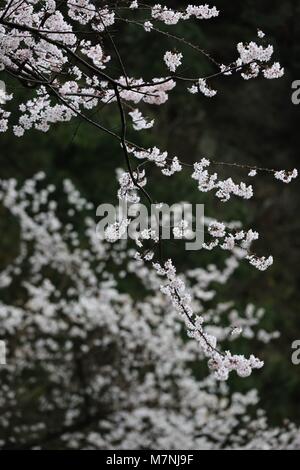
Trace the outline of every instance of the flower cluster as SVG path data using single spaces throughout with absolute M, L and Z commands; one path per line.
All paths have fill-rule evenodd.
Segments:
M 248 64 L 254 61 L 261 62 L 266 62 L 270 61 L 274 51 L 273 46 L 269 45 L 265 47 L 258 45 L 253 41 L 248 44 L 244 45 L 242 42 L 237 45 L 237 49 L 240 55 L 240 61 L 244 64 Z
M 214 7 L 211 8 L 207 5 L 193 6 L 195 5 L 188 5 L 185 10 L 181 11 L 176 11 L 169 8 L 165 6 L 163 7 L 159 4 L 157 4 L 152 7 L 152 17 L 157 20 L 161 21 L 168 25 L 175 25 L 181 20 L 187 20 L 193 17 L 200 19 L 210 19 L 219 15 L 219 11 Z
M 244 183 L 237 184 L 233 182 L 232 177 L 225 180 L 218 180 L 218 174 L 216 173 L 210 174 L 206 168 L 210 166 L 210 161 L 205 158 L 204 157 L 201 161 L 194 164 L 194 171 L 192 175 L 193 179 L 197 180 L 198 184 L 198 189 L 203 192 L 208 192 L 216 189 L 216 197 L 224 202 L 228 201 L 231 197 L 233 195 L 246 199 L 252 198 L 253 194 L 253 189 L 251 185 L 248 186 Z
M 227 380 L 230 372 L 235 370 L 240 377 L 248 377 L 251 373 L 253 369 L 258 369 L 263 366 L 263 362 L 251 355 L 249 360 L 242 355 L 233 355 L 229 352 L 223 353 L 217 349 L 217 338 L 214 336 L 205 332 L 204 325 L 204 320 L 202 316 L 195 316 L 191 304 L 191 295 L 186 291 L 186 287 L 183 281 L 176 274 L 176 270 L 171 261 L 169 259 L 162 267 L 159 263 L 154 263 L 154 267 L 158 274 L 166 278 L 166 283 L 161 286 L 161 291 L 169 297 L 173 305 L 184 320 L 187 328 L 189 336 L 197 340 L 203 353 L 209 360 L 208 365 L 215 373 L 217 380 Z
M 274 257 L 270 256 L 267 258 L 263 257 L 259 257 L 255 255 L 248 255 L 247 258 L 251 264 L 259 270 L 264 271 L 270 267 L 273 263 L 273 258 Z
M 123 172 L 121 169 L 119 176 L 119 180 L 120 188 L 118 192 L 118 199 L 133 203 L 138 203 L 140 199 L 137 193 L 137 184 L 140 188 L 145 186 L 147 181 L 145 177 L 145 171 L 137 172 L 133 172 L 134 181 L 131 176 L 129 172 Z
M 171 51 L 167 51 L 164 56 L 164 60 L 168 68 L 171 72 L 175 72 L 178 67 L 182 64 L 182 60 L 183 56 L 181 53 L 172 53 Z
M 262 271 L 264 271 L 270 267 L 273 263 L 273 259 L 272 255 L 267 258 L 261 257 L 249 252 L 249 250 L 253 242 L 259 238 L 259 234 L 251 229 L 246 232 L 243 230 L 236 230 L 235 233 L 229 233 L 226 231 L 227 227 L 224 223 L 214 221 L 209 223 L 208 228 L 208 232 L 215 240 L 208 244 L 204 243 L 203 248 L 210 250 L 218 246 L 224 250 L 233 251 L 237 249 L 241 249 L 240 256 L 245 258 L 249 261 L 251 265 Z
M 141 112 L 137 109 L 136 109 L 128 113 L 131 117 L 133 122 L 133 128 L 138 131 L 140 130 L 152 128 L 154 124 L 154 120 L 152 120 L 148 122 L 146 120 L 143 116 Z
M 291 171 L 282 170 L 277 172 L 275 172 L 275 178 L 288 184 L 289 183 L 298 176 L 298 171 L 295 169 Z
M 282 68 L 279 62 L 275 62 L 274 64 L 270 65 L 266 65 L 271 59 L 273 55 L 274 50 L 272 45 L 265 46 L 259 45 L 253 41 L 248 44 L 239 43 L 237 46 L 237 49 L 239 53 L 239 57 L 236 63 L 238 67 L 242 67 L 248 64 L 247 70 L 241 73 L 242 77 L 247 80 L 249 79 L 258 77 L 260 71 L 262 70 L 264 77 L 268 79 L 274 79 L 281 78 L 284 74 L 284 68 Z M 259 39 L 264 37 L 264 33 L 259 30 L 258 35 Z
M 139 1 L 135 0 L 130 4 L 130 8 L 133 9 L 137 9 L 139 5 L 138 6 L 138 2 Z
M 212 97 L 216 95 L 217 93 L 217 91 L 210 88 L 207 84 L 206 80 L 200 78 L 197 84 L 198 85 L 192 85 L 192 87 L 188 88 L 188 91 L 193 94 L 200 92 L 206 96 L 207 97 Z
M 284 68 L 281 67 L 280 63 L 276 62 L 271 66 L 266 68 L 265 68 L 263 72 L 265 78 L 270 79 L 276 79 L 281 78 L 284 74 Z
M 120 102 L 131 102 L 136 105 L 142 102 L 148 105 L 162 105 L 168 100 L 169 92 L 175 87 L 177 82 L 169 77 L 153 78 L 149 80 L 131 77 L 125 69 L 120 56 L 113 57 L 106 52 L 106 42 L 102 39 L 101 32 L 106 38 L 110 27 L 115 25 L 116 19 L 114 8 L 107 6 L 98 9 L 92 0 L 67 0 L 67 9 L 54 1 L 49 1 L 42 5 L 38 2 L 28 2 L 23 6 L 15 0 L 5 3 L 0 11 L 0 34 L 3 39 L 0 48 L 0 65 L 36 90 L 34 95 L 28 101 L 21 104 L 19 109 L 21 114 L 19 121 L 13 128 L 15 135 L 21 137 L 25 132 L 33 127 L 44 132 L 48 131 L 51 125 L 57 122 L 66 122 L 77 116 L 86 118 L 85 111 L 104 105 Z M 273 54 L 273 45 L 263 46 L 252 41 L 248 44 L 238 43 L 239 58 L 234 65 L 219 65 L 222 75 L 230 75 L 235 70 L 241 71 L 242 76 L 246 79 L 258 76 L 260 69 L 266 79 L 282 77 L 284 71 L 279 62 L 269 63 Z M 218 16 L 219 12 L 216 8 L 205 5 L 190 5 L 178 11 L 156 3 L 150 10 L 150 15 L 142 24 L 136 23 L 150 33 L 154 28 L 153 21 L 161 21 L 168 25 L 176 25 L 180 20 L 201 19 L 210 19 Z M 211 88 L 207 78 L 201 78 L 197 80 L 187 79 L 193 84 L 187 89 L 193 94 L 200 92 L 208 97 L 214 97 L 217 91 Z M 174 73 L 183 61 L 183 53 L 167 51 L 164 56 L 164 60 L 169 70 Z M 152 127 L 152 121 L 148 122 L 140 115 L 141 111 L 135 108 L 128 113 L 133 119 L 135 131 Z M 8 129 L 10 114 L 1 109 L 0 128 L 2 132 Z M 78 27 L 77 23 L 90 29 L 88 37 L 77 33 Z M 135 10 L 141 7 L 136 0 L 129 4 L 128 10 Z M 115 76 L 116 59 L 124 73 L 120 76 Z M 257 35 L 261 40 L 264 35 L 260 30 Z M 211 59 L 209 54 L 204 52 L 207 58 Z
M 128 219 L 123 219 L 120 221 L 116 221 L 115 223 L 108 225 L 108 226 L 105 231 L 105 238 L 108 242 L 113 243 L 120 240 L 126 233 L 127 228 L 130 224 L 130 220 Z

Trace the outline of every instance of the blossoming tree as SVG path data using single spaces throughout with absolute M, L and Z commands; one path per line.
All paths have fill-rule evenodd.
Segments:
M 195 341 L 186 341 L 182 329 L 182 322 L 166 295 L 160 289 L 161 279 L 158 273 L 140 259 L 134 259 L 122 240 L 113 245 L 97 238 L 93 207 L 76 190 L 69 180 L 64 181 L 62 200 L 69 220 L 65 225 L 60 219 L 55 186 L 45 183 L 45 175 L 40 173 L 20 186 L 14 179 L 2 180 L 0 186 L 0 200 L 6 211 L 7 231 L 15 220 L 19 231 L 19 255 L 0 273 L 0 337 L 7 341 L 7 365 L 1 369 L 0 430 L 1 447 L 11 449 L 59 448 L 120 449 L 219 449 L 224 447 L 258 449 L 297 448 L 300 444 L 299 430 L 291 423 L 286 423 L 284 428 L 269 428 L 265 413 L 260 409 L 253 411 L 258 402 L 257 391 L 230 395 L 228 385 L 210 374 L 197 381 L 192 370 L 207 355 L 208 345 L 199 350 Z M 226 283 L 241 263 L 239 252 L 229 253 L 223 270 L 214 265 L 189 271 L 175 281 L 187 284 L 193 300 L 193 308 L 202 315 L 206 324 L 207 338 L 216 337 L 219 343 L 234 344 L 241 328 L 244 339 L 254 337 L 265 343 L 277 337 L 277 332 L 262 331 L 259 324 L 264 312 L 249 304 L 244 312 L 238 312 L 232 301 L 218 302 L 215 285 Z M 144 294 L 139 300 L 120 292 L 119 285 L 125 273 L 135 278 Z M 248 361 L 237 357 L 238 374 L 247 375 Z M 171 290 L 175 282 L 171 265 L 167 263 L 169 282 L 162 290 Z M 194 337 L 202 324 L 199 317 L 188 328 Z M 249 359 L 250 366 L 257 361 L 253 358 Z M 85 229 L 82 237 L 82 222 Z
M 240 317 L 231 306 L 217 303 L 212 311 L 204 303 L 215 295 L 210 287 L 213 282 L 225 283 L 241 261 L 246 261 L 263 272 L 274 262 L 272 256 L 257 256 L 250 246 L 260 235 L 255 231 L 215 220 L 206 220 L 207 241 L 202 245 L 205 250 L 223 250 L 229 254 L 224 270 L 211 266 L 178 275 L 173 262 L 162 254 L 161 232 L 143 231 L 136 238 L 137 251 L 128 250 L 119 239 L 130 223 L 129 219 L 117 221 L 106 229 L 106 242 L 98 239 L 91 217 L 85 218 L 87 242 L 84 249 L 72 222 L 64 228 L 56 214 L 56 201 L 49 198 L 55 188 L 38 189 L 40 174 L 17 189 L 15 180 L 1 181 L 1 202 L 20 222 L 20 252 L 15 261 L 1 273 L 0 289 L 20 291 L 20 298 L 1 305 L 1 333 L 12 340 L 9 353 L 13 359 L 7 367 L 4 391 L 2 422 L 5 429 L 15 424 L 8 443 L 34 447 L 53 442 L 73 447 L 121 448 L 146 447 L 173 448 L 261 446 L 298 445 L 299 436 L 293 425 L 288 425 L 286 433 L 268 429 L 263 414 L 252 421 L 246 414 L 247 406 L 257 403 L 255 395 L 228 397 L 228 389 L 223 383 L 232 371 L 245 378 L 264 363 L 252 355 L 248 357 L 223 350 L 221 342 L 252 332 L 261 314 L 249 305 L 245 317 Z M 215 169 L 223 163 L 196 155 L 193 167 L 165 149 L 142 147 L 128 137 L 129 125 L 137 132 L 156 127 L 154 120 L 147 117 L 147 108 L 164 105 L 177 86 L 185 91 L 189 100 L 196 95 L 212 100 L 217 93 L 218 80 L 236 74 L 247 80 L 262 76 L 267 80 L 280 78 L 285 72 L 278 62 L 273 61 L 273 48 L 259 29 L 256 40 L 234 46 L 235 56 L 230 64 L 219 63 L 210 53 L 187 41 L 173 30 L 179 22 L 214 20 L 220 13 L 215 7 L 190 5 L 177 11 L 159 4 L 150 6 L 137 2 L 104 2 L 89 0 L 69 0 L 65 2 L 26 0 L 9 0 L 0 2 L 0 67 L 4 74 L 23 85 L 29 96 L 18 105 L 19 115 L 10 114 L 14 96 L 2 90 L 0 97 L 0 132 L 11 130 L 19 139 L 32 128 L 46 132 L 55 124 L 79 118 L 118 142 L 127 170 L 119 175 L 119 199 L 128 203 L 144 202 L 158 207 L 161 201 L 154 201 L 147 180 L 147 170 L 151 164 L 160 169 L 163 177 L 170 177 L 186 168 L 202 193 L 212 192 L 224 204 L 234 197 L 249 199 L 254 195 L 251 183 L 221 178 Z M 177 50 L 166 50 L 161 59 L 161 76 L 148 79 L 132 76 L 126 66 L 114 38 L 113 29 L 131 24 L 150 35 L 154 32 L 174 41 Z M 137 277 L 146 290 L 145 300 L 137 302 L 118 291 L 116 281 L 106 266 L 109 259 Z M 38 383 L 37 369 L 47 385 L 37 400 L 36 414 L 26 429 L 26 438 L 16 406 L 21 398 L 21 414 L 26 413 L 26 386 L 14 383 L 30 375 L 33 389 Z M 202 55 L 215 67 L 212 75 L 200 77 L 181 73 L 185 60 L 183 45 Z M 254 178 L 258 172 L 266 173 L 285 183 L 290 183 L 298 172 L 231 164 L 232 169 L 241 166 L 247 179 Z M 212 372 L 203 382 L 196 382 L 188 364 L 205 357 Z M 94 115 L 109 106 L 117 108 L 120 130 L 110 128 Z M 65 182 L 65 190 L 75 213 L 91 207 L 77 192 L 70 182 Z M 56 409 L 62 416 L 62 426 L 58 429 L 51 419 L 42 421 L 39 415 Z M 181 325 L 173 312 L 178 312 L 189 334 L 196 342 L 185 342 L 181 335 Z M 186 222 L 182 221 L 172 229 L 175 238 L 185 238 Z M 259 339 L 270 339 L 276 334 L 258 330 Z M 220 318 L 227 313 L 227 325 L 220 326 Z M 62 393 L 71 384 L 71 394 Z M 36 438 L 43 434 L 42 442 Z

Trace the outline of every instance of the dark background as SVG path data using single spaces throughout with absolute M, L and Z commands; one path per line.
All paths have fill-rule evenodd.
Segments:
M 183 24 L 175 31 L 209 51 L 219 62 L 228 63 L 236 58 L 236 44 L 240 41 L 255 40 L 257 28 L 262 29 L 275 49 L 275 59 L 280 61 L 286 71 L 284 78 L 273 81 L 258 79 L 247 82 L 238 77 L 221 77 L 211 84 L 219 90 L 217 96 L 210 100 L 202 96 L 187 95 L 183 86 L 172 93 L 169 103 L 160 109 L 152 108 L 146 113 L 155 116 L 157 124 L 153 130 L 138 135 L 139 142 L 145 146 L 157 145 L 186 162 L 192 163 L 204 156 L 222 161 L 245 163 L 278 169 L 298 167 L 298 137 L 300 129 L 300 106 L 292 105 L 292 81 L 300 79 L 300 2 L 292 0 L 256 1 L 252 0 L 232 1 L 217 0 L 212 3 L 222 10 L 220 16 L 215 20 Z M 256 251 L 275 257 L 274 266 L 264 274 L 243 266 L 219 297 L 230 295 L 241 309 L 249 301 L 267 310 L 263 326 L 281 331 L 281 338 L 266 346 L 258 343 L 242 344 L 246 352 L 257 352 L 266 362 L 264 369 L 246 381 L 234 380 L 234 387 L 246 389 L 256 386 L 262 394 L 262 404 L 267 410 L 272 421 L 278 422 L 287 417 L 300 423 L 299 395 L 300 391 L 300 368 L 291 364 L 291 342 L 300 338 L 299 279 L 300 246 L 299 239 L 299 180 L 288 186 L 274 180 L 272 176 L 260 175 L 254 180 L 255 198 L 251 201 L 235 200 L 226 204 L 199 193 L 186 171 L 166 181 L 154 169 L 150 179 L 151 190 L 156 199 L 172 203 L 181 200 L 206 203 L 206 213 L 226 220 L 239 219 L 247 226 L 257 229 L 262 234 Z M 87 125 L 75 120 L 69 124 L 55 125 L 48 134 L 32 131 L 19 140 L 10 133 L 1 136 L 0 178 L 15 177 L 22 180 L 43 169 L 51 181 L 58 183 L 65 177 L 70 177 L 84 195 L 97 205 L 103 202 L 116 202 L 116 190 L 115 169 L 124 165 L 119 145 Z M 185 53 L 182 73 L 203 76 L 212 71 L 211 65 L 198 54 L 169 39 L 162 41 L 158 34 L 148 35 L 131 26 L 112 31 L 130 75 L 150 77 L 163 75 L 162 54 L 175 47 Z M 14 254 L 14 241 L 6 226 L 5 214 L 0 208 L 0 264 L 5 265 Z M 200 265 L 210 257 L 217 262 L 219 254 L 187 253 L 167 248 L 181 269 Z M 117 111 L 113 106 L 103 112 L 99 119 L 115 129 L 119 126 Z M 29 92 L 16 83 L 12 83 L 1 73 L 9 90 L 22 100 Z M 245 171 L 220 169 L 221 174 L 245 179 Z M 172 1 L 169 6 L 180 7 L 189 2 Z M 133 291 L 135 286 L 126 286 Z

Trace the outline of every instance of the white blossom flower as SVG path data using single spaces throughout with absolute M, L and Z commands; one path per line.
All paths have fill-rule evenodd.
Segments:
M 197 85 L 192 85 L 188 90 L 190 93 L 195 94 L 199 91 L 207 97 L 212 97 L 216 95 L 217 93 L 217 91 L 212 89 L 211 88 L 207 86 L 207 84 L 206 80 L 200 78 Z
M 298 177 L 298 173 L 297 169 L 293 169 L 295 170 L 289 171 L 283 170 L 275 172 L 275 178 L 288 184 L 289 183 L 294 179 L 295 179 Z
M 172 53 L 171 51 L 167 51 L 164 56 L 164 60 L 168 68 L 171 72 L 175 72 L 178 67 L 182 64 L 182 60 L 183 56 L 181 53 Z
M 119 222 L 115 222 L 115 223 L 109 225 L 105 230 L 105 238 L 108 242 L 113 243 L 114 243 L 119 240 L 125 235 L 127 228 L 130 224 L 130 220 L 128 219 L 124 219 Z
M 146 21 L 145 23 L 144 21 L 144 30 L 147 32 L 151 32 L 152 28 L 153 30 L 153 25 L 150 21 Z
M 216 238 L 222 238 L 224 237 L 226 233 L 225 228 L 225 224 L 223 223 L 218 222 L 214 222 L 209 225 L 208 230 L 211 235 Z
M 274 257 L 270 256 L 267 258 L 263 257 L 259 257 L 255 255 L 248 255 L 247 258 L 249 260 L 250 264 L 257 268 L 259 270 L 264 271 L 268 269 L 273 263 L 273 258 Z
M 270 79 L 274 79 L 281 78 L 284 74 L 284 68 L 281 67 L 280 63 L 276 62 L 271 66 L 264 69 L 263 73 L 265 78 Z
M 243 64 L 248 64 L 253 61 L 264 62 L 268 62 L 271 58 L 273 54 L 274 50 L 272 44 L 265 47 L 257 45 L 253 40 L 249 44 L 245 45 L 243 43 L 239 43 L 237 46 L 238 51 L 240 55 L 240 58 Z
M 138 2 L 139 1 L 136 0 L 132 1 L 129 7 L 131 9 L 137 9 L 138 7 Z
M 162 170 L 162 174 L 163 174 L 166 176 L 170 176 L 177 172 L 179 172 L 182 170 L 182 166 L 179 162 L 178 158 L 176 157 L 175 156 L 172 160 L 170 165 L 165 166 Z
M 134 111 L 129 112 L 129 114 L 132 118 L 133 122 L 133 128 L 138 131 L 145 129 L 148 129 L 154 126 L 154 120 L 149 121 L 147 122 L 145 118 L 143 116 L 141 112 L 137 109 L 133 110 Z

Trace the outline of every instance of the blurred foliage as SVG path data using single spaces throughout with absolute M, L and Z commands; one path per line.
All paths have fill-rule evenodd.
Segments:
M 298 163 L 298 140 L 300 108 L 291 103 L 291 82 L 300 78 L 300 27 L 299 23 L 300 3 L 294 0 L 257 2 L 253 0 L 239 2 L 217 1 L 212 2 L 223 12 L 216 20 L 181 25 L 177 30 L 178 34 L 199 45 L 223 64 L 236 59 L 235 43 L 255 39 L 257 26 L 263 30 L 274 45 L 276 57 L 287 70 L 284 79 L 273 81 L 259 79 L 247 82 L 238 77 L 224 77 L 215 81 L 218 95 L 213 99 L 185 94 L 185 84 L 178 87 L 167 104 L 160 109 L 151 108 L 150 112 L 156 119 L 156 127 L 135 137 L 144 146 L 157 145 L 190 164 L 204 156 L 226 162 L 246 163 L 273 168 L 295 168 Z M 298 216 L 300 197 L 298 182 L 285 186 L 267 175 L 261 175 L 254 180 L 256 194 L 252 202 L 234 201 L 225 204 L 198 192 L 195 183 L 189 177 L 189 169 L 167 180 L 153 168 L 148 186 L 156 199 L 172 203 L 182 200 L 205 203 L 206 214 L 229 220 L 240 220 L 247 226 L 257 229 L 262 234 L 256 251 L 274 255 L 275 265 L 265 273 L 257 272 L 244 265 L 232 281 L 220 293 L 220 298 L 233 299 L 242 310 L 248 301 L 265 308 L 267 312 L 263 324 L 271 329 L 277 329 L 282 332 L 281 338 L 266 346 L 254 344 L 254 349 L 266 362 L 265 368 L 246 380 L 234 379 L 234 386 L 240 389 L 258 387 L 262 396 L 262 404 L 268 411 L 273 420 L 278 422 L 287 417 L 300 422 L 298 402 L 300 383 L 300 368 L 291 364 L 291 342 L 300 338 L 300 304 L 299 275 L 300 247 L 299 238 L 300 222 Z M 97 205 L 106 202 L 116 202 L 115 168 L 124 167 L 123 155 L 118 144 L 85 123 L 75 120 L 68 124 L 55 125 L 48 134 L 32 131 L 19 140 L 10 133 L 1 136 L 1 178 L 13 177 L 22 180 L 40 170 L 44 170 L 50 180 L 57 183 L 66 177 L 70 178 L 84 195 Z M 115 41 L 130 75 L 150 77 L 164 74 L 162 55 L 166 49 L 176 49 L 186 52 L 182 71 L 184 75 L 202 76 L 211 72 L 211 66 L 203 56 L 168 38 L 164 41 L 157 33 L 146 34 L 132 25 L 113 31 Z M 185 251 L 179 245 L 175 247 L 165 245 L 165 256 L 174 256 L 180 269 L 221 261 L 221 255 Z M 0 260 L 2 266 L 13 256 L 18 236 L 14 229 L 6 231 L 5 212 L 0 210 L 1 243 Z M 96 118 L 117 130 L 120 126 L 117 110 L 110 105 Z M 11 82 L 3 74 L 10 91 L 14 91 L 16 99 L 23 99 L 30 92 Z M 236 170 L 233 175 L 237 179 L 245 179 L 245 171 Z M 248 354 L 253 347 L 242 341 L 239 345 Z M 135 287 L 128 278 L 123 287 L 134 291 Z M 181 7 L 187 2 L 169 1 L 170 6 Z M 232 175 L 232 170 L 220 167 L 220 174 Z

